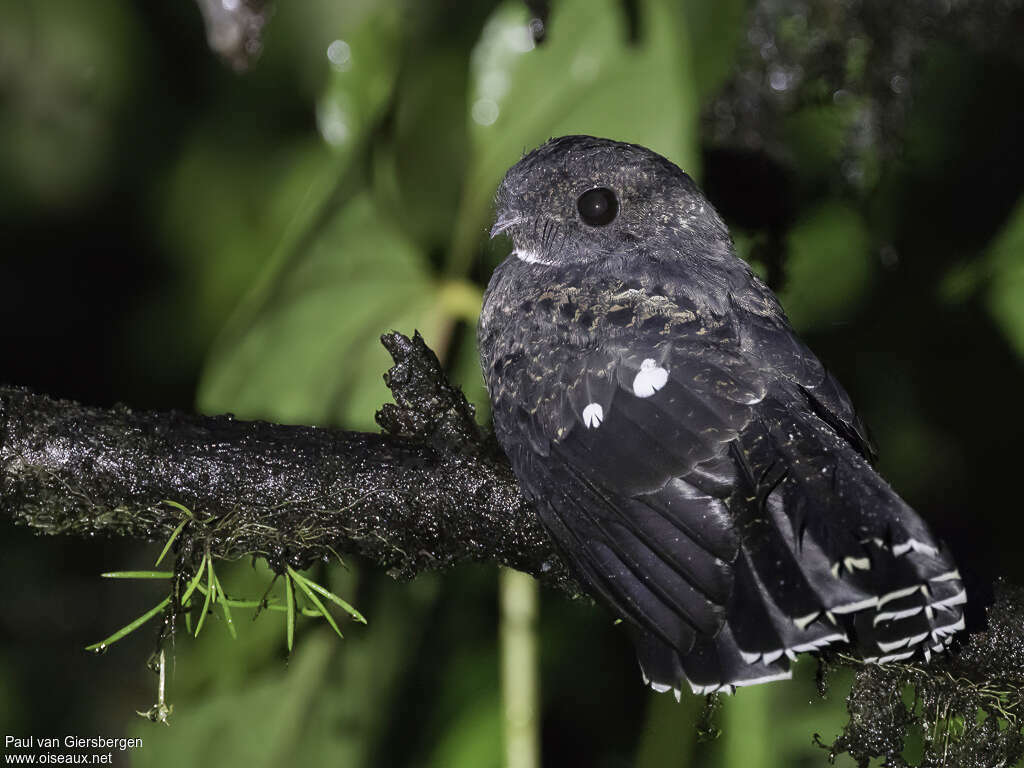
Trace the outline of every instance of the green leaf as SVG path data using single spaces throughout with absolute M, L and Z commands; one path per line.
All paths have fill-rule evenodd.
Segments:
M 167 597 L 158 604 L 141 616 L 103 640 L 85 647 L 87 651 L 101 651 L 110 645 L 126 636 L 140 627 L 162 611 L 169 603 L 171 597 Z
M 167 571 L 119 571 L 117 572 L 106 572 L 101 574 L 101 578 L 132 579 L 168 579 L 173 577 L 173 572 Z
M 356 620 L 364 624 L 367 623 L 363 615 L 356 609 L 347 602 L 342 599 L 316 582 L 306 579 L 303 581 L 308 587 L 317 592 L 336 604 L 348 613 Z
M 368 138 L 390 103 L 400 61 L 402 13 L 397 0 L 369 3 L 344 3 L 335 13 L 326 7 L 285 14 L 274 23 L 306 25 L 312 18 L 322 22 L 314 32 L 303 32 L 301 38 L 302 66 L 310 81 L 284 87 L 317 91 L 316 117 L 320 133 L 299 133 L 294 140 L 283 141 L 280 132 L 254 131 L 242 121 L 216 121 L 201 125 L 188 138 L 169 177 L 160 187 L 168 191 L 160 209 L 166 243 L 177 269 L 161 288 L 165 295 L 160 300 L 147 303 L 131 327 L 137 349 L 150 352 L 143 366 L 167 375 L 176 367 L 198 365 L 211 343 L 211 330 L 248 323 L 250 311 L 230 313 L 252 287 L 241 307 L 247 311 L 253 297 L 263 297 L 281 262 L 290 261 L 303 247 L 339 191 L 361 165 Z M 150 343 L 155 327 L 163 328 L 169 312 L 177 317 L 173 354 Z M 291 38 L 277 35 L 267 52 L 278 54 Z M 264 61 L 253 87 L 268 91 Z M 315 75 L 307 68 L 315 61 Z
M 505 170 L 519 159 L 523 152 L 554 136 L 578 132 L 644 144 L 692 172 L 698 168 L 697 128 L 698 106 L 684 15 L 672 0 L 639 0 L 638 4 L 640 39 L 631 45 L 622 5 L 614 0 L 564 0 L 553 6 L 544 45 L 534 48 L 528 26 L 529 18 L 523 3 L 511 1 L 501 5 L 486 25 L 473 56 L 469 114 L 472 155 L 453 241 L 448 272 L 462 276 L 472 263 L 489 218 L 493 193 Z
M 191 518 L 186 518 L 179 523 L 166 543 L 155 563 L 158 566 L 172 546 L 174 542 L 190 519 Z
M 313 582 L 308 580 L 289 566 L 288 567 L 288 572 L 291 577 L 293 582 L 297 584 L 309 600 L 317 609 L 338 636 L 343 639 L 344 637 L 333 617 L 328 610 L 316 596 L 311 588 Z
M 175 268 L 161 288 L 160 299 L 139 309 L 131 339 L 158 371 L 170 370 L 187 360 L 200 362 L 216 331 L 223 326 L 248 289 L 276 258 L 294 244 L 296 225 L 301 230 L 306 224 L 304 216 L 329 196 L 346 164 L 345 158 L 337 157 L 314 134 L 294 143 L 268 145 L 258 137 L 226 135 L 222 124 L 201 127 L 183 146 L 176 164 L 158 186 L 162 193 L 159 210 L 162 241 Z M 167 313 L 174 315 L 179 336 L 170 355 L 166 348 L 146 349 L 156 329 L 165 328 Z
M 198 586 L 204 571 L 204 567 L 206 563 L 206 559 L 204 558 L 181 598 L 181 605 L 185 607 L 191 596 Z
M 212 562 L 212 558 L 208 553 L 204 560 L 207 567 L 207 590 L 205 593 L 205 600 L 196 625 L 194 636 L 197 638 L 204 624 L 205 620 L 215 588 L 215 582 Z
M 338 29 L 339 37 L 324 46 L 329 69 L 327 85 L 317 105 L 317 122 L 322 137 L 335 152 L 345 156 L 360 146 L 364 136 L 372 127 L 390 100 L 401 60 L 400 52 L 402 11 L 398 3 L 387 0 L 366 4 L 368 12 L 361 22 L 340 36 L 344 30 Z
M 732 73 L 736 63 L 736 55 L 746 33 L 749 4 L 744 0 L 715 0 L 711 2 L 687 2 L 679 4 L 685 16 L 695 81 L 701 102 L 706 97 L 713 96 Z
M 291 653 L 293 646 L 295 619 L 295 606 L 293 581 L 290 574 L 286 574 L 285 579 L 286 603 L 287 614 L 286 617 L 286 625 L 287 647 L 289 653 Z
M 237 635 L 230 610 L 230 600 L 228 600 L 219 580 L 212 568 L 211 563 L 211 571 L 217 596 L 217 600 L 222 608 L 227 627 L 232 638 L 237 638 Z
M 806 218 L 796 224 L 789 234 L 785 285 L 778 297 L 796 329 L 806 330 L 848 320 L 866 293 L 872 273 L 871 243 L 863 220 L 853 209 L 837 204 L 826 204 L 811 212 Z
M 1020 357 L 1024 360 L 1024 197 L 1021 197 L 1002 231 L 991 245 L 987 259 L 990 266 L 991 279 L 988 289 L 987 302 L 989 311 Z
M 182 504 L 176 501 L 164 499 L 161 503 L 165 504 L 179 510 L 189 518 L 193 517 L 191 510 Z
M 437 304 L 438 286 L 425 270 L 425 257 L 399 233 L 397 225 L 380 214 L 367 195 L 358 196 L 336 214 L 298 258 L 280 267 L 269 289 L 233 338 L 226 340 L 210 358 L 200 384 L 199 407 L 210 412 L 230 411 L 244 418 L 265 418 L 287 423 L 340 423 L 358 428 L 372 428 L 375 410 L 391 397 L 381 378 L 392 362 L 378 340 L 381 334 L 394 328 L 409 333 L 418 328 L 433 348 L 445 340 L 445 314 Z
M 429 249 L 447 249 L 452 224 L 458 211 L 461 187 L 467 161 L 468 128 L 465 117 L 468 72 L 467 67 L 468 51 L 435 45 L 431 40 L 414 51 L 406 65 L 396 96 L 393 159 L 395 182 L 394 199 L 388 203 L 402 213 L 400 220 L 404 229 L 422 246 Z M 436 87 L 436 83 L 445 83 L 443 88 Z

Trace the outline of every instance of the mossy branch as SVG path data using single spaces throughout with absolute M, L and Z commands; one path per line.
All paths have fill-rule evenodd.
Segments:
M 856 679 L 846 701 L 850 718 L 841 736 L 827 748 L 833 761 L 838 754 L 848 753 L 864 768 L 874 757 L 886 757 L 885 765 L 897 768 L 914 765 L 924 768 L 988 768 L 1017 765 L 1024 754 L 1024 588 L 997 583 L 994 604 L 987 609 L 983 626 L 965 636 L 948 652 L 934 656 L 931 663 L 912 662 L 881 665 L 867 664 L 838 651 L 824 655 L 821 670 L 826 680 L 831 667 L 839 666 L 857 669 Z M 921 758 L 912 764 L 904 760 L 910 744 L 919 745 Z
M 166 542 L 175 535 L 179 558 L 261 556 L 280 574 L 335 554 L 356 554 L 402 578 L 468 560 L 502 563 L 575 595 L 579 589 L 518 487 L 501 449 L 478 430 L 471 405 L 447 380 L 437 360 L 418 335 L 411 339 L 392 332 L 381 339 L 396 361 L 385 378 L 395 400 L 376 415 L 383 433 L 371 434 L 177 413 L 136 412 L 126 407 L 92 408 L 15 388 L 0 388 L 0 500 L 4 513 L 44 534 L 107 535 Z M 879 756 L 900 767 L 908 740 L 919 739 L 923 755 L 918 765 L 969 768 L 1015 764 L 1024 754 L 1022 692 L 1024 688 L 1024 589 L 1001 586 L 987 616 L 987 625 L 929 664 L 866 665 L 839 652 L 822 657 L 823 673 L 838 665 L 857 669 L 857 678 L 847 701 L 850 719 L 842 737 L 827 747 L 832 754 L 849 753 L 862 765 Z

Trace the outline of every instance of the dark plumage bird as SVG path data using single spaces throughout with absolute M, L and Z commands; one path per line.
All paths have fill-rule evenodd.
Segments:
M 493 236 L 504 232 L 515 243 L 513 252 L 495 271 L 486 294 L 478 332 L 483 370 L 493 406 L 496 435 L 546 527 L 595 597 L 629 625 L 645 679 L 655 690 L 681 689 L 685 680 L 697 693 L 785 678 L 795 654 L 849 642 L 868 660 L 882 662 L 941 652 L 963 625 L 964 590 L 950 554 L 915 513 L 873 469 L 874 448 L 843 389 L 794 333 L 776 297 L 735 254 L 727 228 L 691 179 L 671 162 L 643 147 L 580 135 L 552 139 L 511 167 L 500 187 Z

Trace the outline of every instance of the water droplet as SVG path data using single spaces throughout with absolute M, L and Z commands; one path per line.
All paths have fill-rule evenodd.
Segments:
M 348 43 L 343 40 L 338 39 L 331 42 L 327 49 L 327 56 L 331 64 L 334 69 L 341 72 L 348 71 L 351 67 L 351 49 Z
M 790 82 L 790 78 L 786 71 L 780 68 L 774 68 L 770 71 L 769 78 L 769 86 L 775 91 L 780 92 L 788 89 Z
M 335 101 L 330 101 L 321 104 L 317 112 L 318 126 L 321 134 L 326 142 L 333 146 L 340 146 L 348 140 L 351 134 L 349 116 L 343 107 Z
M 483 98 L 474 102 L 471 109 L 472 119 L 478 124 L 486 126 L 491 125 L 496 121 L 499 115 L 500 111 L 498 104 L 491 99 Z

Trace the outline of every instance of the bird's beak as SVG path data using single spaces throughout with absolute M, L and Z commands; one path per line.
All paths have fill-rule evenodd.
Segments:
M 524 220 L 522 216 L 515 212 L 502 212 L 497 218 L 490 231 L 490 237 L 491 239 L 520 223 Z

